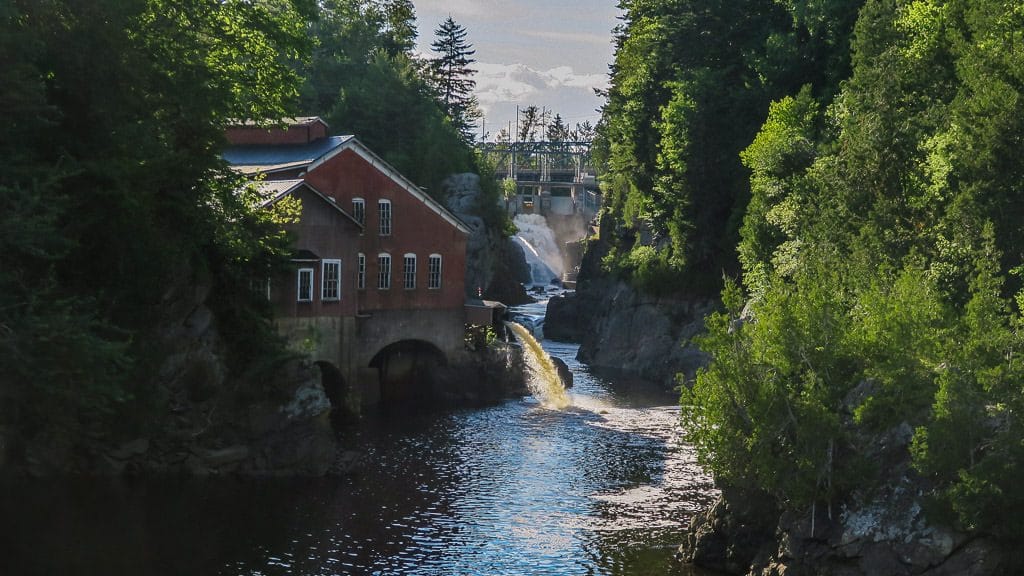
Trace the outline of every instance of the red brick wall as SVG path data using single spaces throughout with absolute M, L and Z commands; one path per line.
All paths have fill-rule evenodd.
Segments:
M 345 150 L 307 174 L 305 180 L 322 193 L 335 198 L 341 207 L 351 213 L 352 199 L 359 196 L 366 201 L 365 228 L 358 250 L 367 256 L 367 272 L 366 289 L 359 293 L 360 310 L 370 312 L 377 310 L 462 308 L 465 297 L 466 235 L 386 175 L 351 150 Z M 377 288 L 378 258 L 379 253 L 389 253 L 392 259 L 391 288 L 383 291 Z M 379 235 L 378 199 L 390 199 L 392 208 L 392 232 L 390 236 Z M 440 289 L 428 289 L 429 256 L 434 253 L 442 255 L 442 285 Z M 416 289 L 404 289 L 403 260 L 406 253 L 417 254 Z
M 302 202 L 302 215 L 299 224 L 290 225 L 286 228 L 295 235 L 294 248 L 309 250 L 322 259 L 338 259 L 342 260 L 341 297 L 340 301 L 323 301 L 321 297 L 322 269 L 320 262 L 296 262 L 296 269 L 272 286 L 272 296 L 278 316 L 304 317 L 323 316 L 355 316 L 357 308 L 356 293 L 357 258 L 360 229 L 355 223 L 331 207 L 320 197 L 304 188 L 294 192 Z M 297 268 L 314 268 L 313 302 L 297 302 Z
M 318 121 L 308 124 L 294 125 L 281 128 L 275 127 L 267 128 L 252 126 L 231 126 L 226 129 L 226 137 L 230 145 L 273 145 L 306 144 L 318 139 L 326 137 L 326 126 Z
M 310 142 L 327 137 L 327 125 L 321 122 L 314 122 L 308 125 L 309 129 L 308 136 L 308 141 Z

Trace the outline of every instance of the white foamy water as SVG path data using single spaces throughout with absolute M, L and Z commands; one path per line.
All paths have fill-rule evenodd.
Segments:
M 523 248 L 533 277 L 533 283 L 546 285 L 554 278 L 561 279 L 565 268 L 561 253 L 553 232 L 549 226 L 544 216 L 535 214 L 519 214 L 513 219 L 518 231 L 515 238 Z

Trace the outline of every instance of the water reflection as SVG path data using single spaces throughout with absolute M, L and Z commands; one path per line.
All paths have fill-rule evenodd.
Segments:
M 0 509 L 7 533 L 0 541 L 0 555 L 13 574 L 351 574 L 435 575 L 440 574 L 691 574 L 670 559 L 693 512 L 710 504 L 711 482 L 694 464 L 692 454 L 679 444 L 678 414 L 673 396 L 635 382 L 613 382 L 594 377 L 574 360 L 575 347 L 545 342 L 549 351 L 565 360 L 576 373 L 572 408 L 551 411 L 529 397 L 490 408 L 367 422 L 361 429 L 348 432 L 347 442 L 364 453 L 364 466 L 352 477 L 294 481 L 174 481 L 109 484 L 86 482 L 6 486 Z

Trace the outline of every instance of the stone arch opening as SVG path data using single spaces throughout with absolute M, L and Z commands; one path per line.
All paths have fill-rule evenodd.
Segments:
M 387 407 L 410 406 L 423 403 L 428 403 L 434 401 L 435 376 L 437 369 L 447 366 L 447 359 L 444 353 L 432 343 L 421 340 L 403 340 L 388 345 L 379 351 L 370 362 L 370 367 L 378 370 L 381 405 Z
M 319 368 L 321 376 L 321 384 L 326 395 L 331 404 L 332 408 L 340 408 L 344 406 L 348 395 L 348 386 L 340 369 L 330 362 L 324 361 L 317 361 L 313 364 Z

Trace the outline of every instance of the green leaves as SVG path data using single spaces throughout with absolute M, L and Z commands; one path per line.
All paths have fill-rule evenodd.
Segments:
M 446 114 L 449 119 L 457 128 L 467 142 L 473 142 L 475 135 L 475 121 L 480 115 L 473 91 L 477 83 L 471 78 L 476 71 L 468 67 L 476 60 L 471 58 L 475 51 L 466 39 L 468 31 L 449 16 L 435 31 L 435 39 L 430 46 L 439 56 L 430 61 L 432 80 Z
M 1020 148 L 1023 66 L 1016 44 L 1024 13 L 1012 3 L 989 0 L 891 2 L 870 0 L 860 13 L 854 43 L 854 71 L 829 109 L 812 87 L 774 102 L 760 132 L 741 155 L 750 172 L 751 193 L 739 249 L 749 295 L 748 318 L 738 319 L 740 307 L 735 286 L 722 293 L 730 313 L 708 319 L 709 334 L 700 344 L 715 360 L 683 396 L 684 418 L 703 462 L 730 482 L 767 487 L 775 497 L 796 507 L 844 495 L 853 487 L 869 491 L 873 479 L 862 477 L 874 437 L 908 424 L 916 430 L 909 454 L 917 470 L 933 482 L 935 502 L 966 528 L 1017 540 L 1024 531 L 1024 493 L 1018 482 L 1024 470 L 1024 374 L 1019 358 L 1022 320 L 1007 296 L 1020 291 L 1019 267 L 1024 254 L 1021 220 Z M 804 23 L 817 4 L 790 2 L 795 19 Z
M 74 439 L 83 433 L 104 434 L 120 426 L 153 420 L 151 400 L 160 396 L 152 374 L 164 359 L 161 339 L 169 323 L 182 322 L 180 294 L 191 294 L 198 277 L 215 286 L 209 303 L 225 302 L 263 319 L 261 327 L 247 329 L 246 338 L 273 339 L 264 307 L 244 289 L 256 277 L 265 282 L 267 266 L 284 252 L 279 227 L 268 225 L 259 209 L 236 198 L 237 183 L 220 160 L 224 124 L 230 119 L 279 117 L 291 111 L 297 79 L 291 65 L 307 52 L 306 20 L 308 3 L 288 0 L 227 1 L 103 0 L 87 3 L 13 1 L 0 6 L 0 40 L 5 80 L 0 88 L 0 146 L 8 165 L 0 180 L 0 290 L 0 362 L 5 368 L 2 390 L 5 405 L 0 421 L 25 438 L 56 433 Z M 217 324 L 233 345 L 231 316 L 220 307 Z
M 801 237 L 810 223 L 813 193 L 807 172 L 816 158 L 821 122 L 820 105 L 813 97 L 809 86 L 804 86 L 796 97 L 787 97 L 771 105 L 767 120 L 751 144 L 739 156 L 750 171 L 751 197 L 744 218 L 738 250 L 746 285 L 755 295 L 762 292 L 770 274 L 776 270 L 786 275 L 793 272 Z

